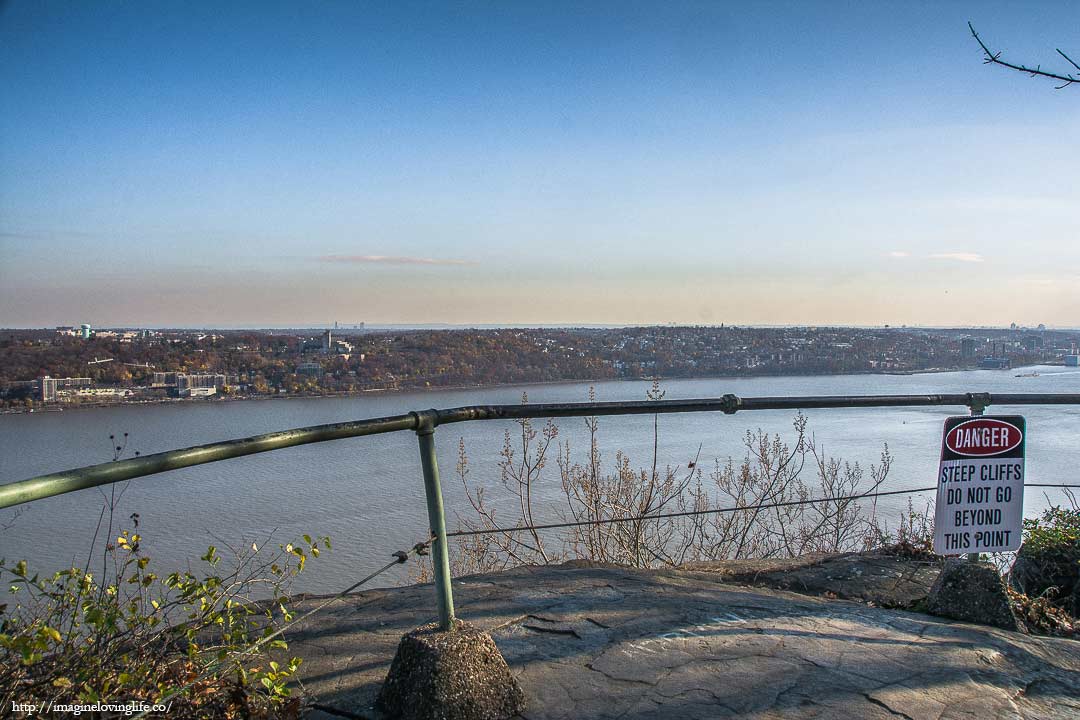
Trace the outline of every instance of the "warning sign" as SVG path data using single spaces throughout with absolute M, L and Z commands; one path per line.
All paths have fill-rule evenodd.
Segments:
M 969 416 L 948 418 L 945 422 L 937 490 L 934 549 L 938 554 L 951 555 L 979 552 L 996 552 L 1018 549 L 1022 539 L 1024 472 L 1026 423 L 1022 416 Z

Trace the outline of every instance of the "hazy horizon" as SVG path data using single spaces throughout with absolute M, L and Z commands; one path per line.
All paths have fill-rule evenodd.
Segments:
M 1052 83 L 984 64 L 966 22 L 1007 59 L 1066 72 L 1055 47 L 1080 56 L 1080 5 L 1057 3 L 668 3 L 360 5 L 350 3 L 186 5 L 126 2 L 67 4 L 12 0 L 0 11 L 0 326 L 47 327 L 85 322 L 102 327 L 317 327 L 294 318 L 325 318 L 321 325 L 579 326 L 680 325 L 915 327 L 1075 326 L 1080 315 L 1080 151 L 1070 141 L 1080 118 L 1080 85 L 1055 91 Z
M 299 330 L 323 331 L 328 329 L 342 331 L 343 333 L 404 330 L 578 329 L 661 328 L 686 328 L 695 327 L 718 328 L 723 324 L 692 324 L 668 323 L 638 324 L 562 323 L 554 322 L 531 324 L 472 323 L 365 323 L 362 328 L 345 323 L 336 328 L 333 323 L 302 323 L 267 325 L 252 324 L 214 325 L 121 325 L 91 326 L 92 330 L 224 331 Z M 846 329 L 911 330 L 1009 331 L 1015 329 L 1008 326 L 980 325 L 868 325 L 835 323 L 821 324 L 750 324 L 728 323 L 722 325 L 734 328 L 767 329 L 817 329 L 833 327 Z M 0 330 L 42 330 L 51 331 L 58 327 L 78 327 L 81 323 L 59 323 L 41 326 L 0 326 Z M 1080 330 L 1073 326 L 1046 326 L 1042 329 L 1049 331 L 1067 332 Z M 1017 325 L 1016 330 L 1038 331 L 1037 326 Z

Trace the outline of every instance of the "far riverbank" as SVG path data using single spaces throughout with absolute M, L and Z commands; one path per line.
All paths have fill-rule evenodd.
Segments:
M 12 415 L 98 409 L 122 406 L 197 405 L 253 401 L 314 399 L 325 398 L 353 398 L 387 394 L 491 390 L 521 387 L 578 385 L 613 382 L 652 382 L 652 377 L 636 378 L 582 378 L 532 382 L 453 385 L 425 385 L 359 389 L 351 391 L 332 391 L 305 393 L 244 395 L 222 394 L 209 397 L 137 399 L 93 402 L 58 403 L 27 408 L 0 408 L 0 415 Z M 740 380 L 759 378 L 814 378 L 848 376 L 909 376 L 968 371 L 975 368 L 942 367 L 899 371 L 870 371 L 823 373 L 751 373 L 734 375 L 658 378 L 661 383 L 697 380 L 705 381 Z M 1007 373 L 1027 368 L 1013 368 L 991 372 Z

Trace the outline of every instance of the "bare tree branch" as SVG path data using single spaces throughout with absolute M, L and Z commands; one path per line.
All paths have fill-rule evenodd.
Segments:
M 1027 73 L 1032 77 L 1045 77 L 1063 82 L 1054 89 L 1061 89 L 1075 83 L 1080 82 L 1080 78 L 1070 74 L 1059 74 L 1041 70 L 1041 65 L 1034 68 L 1015 64 L 1001 59 L 1001 52 L 994 52 L 989 49 L 974 29 L 971 22 L 967 22 L 971 33 L 979 44 L 984 54 L 984 64 L 997 64 L 1018 71 Z M 1080 71 L 1080 66 L 1061 50 L 1057 48 L 1057 52 L 1075 68 Z

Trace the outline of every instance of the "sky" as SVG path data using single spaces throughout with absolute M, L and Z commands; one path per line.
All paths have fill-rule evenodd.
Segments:
M 586 2 L 89 2 L 0 0 L 0 326 L 311 326 L 331 323 L 572 324 L 1009 325 L 1080 326 L 1080 90 L 984 64 L 967 22 L 1005 59 L 1063 72 L 1070 69 L 1055 47 L 1080 60 L 1080 4 L 1068 2 Z

